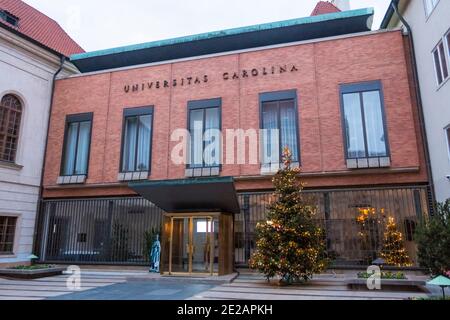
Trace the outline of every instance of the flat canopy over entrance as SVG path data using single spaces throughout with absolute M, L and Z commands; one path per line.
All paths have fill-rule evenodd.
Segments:
M 177 180 L 147 181 L 143 182 L 133 182 L 129 184 L 130 188 L 165 211 L 171 213 L 206 212 L 215 212 L 240 213 L 240 208 L 234 183 L 233 177 L 221 177 L 219 178 L 196 178 Z

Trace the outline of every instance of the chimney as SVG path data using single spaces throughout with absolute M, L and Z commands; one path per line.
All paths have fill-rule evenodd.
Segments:
M 346 11 L 350 10 L 350 0 L 332 0 L 331 3 L 333 4 L 342 11 Z

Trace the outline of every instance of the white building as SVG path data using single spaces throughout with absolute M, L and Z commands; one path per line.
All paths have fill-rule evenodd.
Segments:
M 57 23 L 32 7 L 19 0 L 0 0 L 0 266 L 29 263 L 29 257 L 33 252 L 33 243 L 41 181 L 41 177 L 53 83 L 54 78 L 60 68 L 65 56 L 84 51 L 64 31 Z M 65 61 L 59 75 L 69 75 L 77 72 L 76 68 Z
M 398 6 L 398 10 L 412 30 L 421 96 L 432 170 L 433 182 L 437 201 L 442 202 L 450 197 L 450 0 L 392 0 L 393 5 Z M 382 24 L 382 28 L 390 28 L 405 27 L 391 5 Z

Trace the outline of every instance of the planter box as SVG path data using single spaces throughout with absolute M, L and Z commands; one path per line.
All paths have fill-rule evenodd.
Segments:
M 21 279 L 35 279 L 60 275 L 67 269 L 63 267 L 53 267 L 51 268 L 39 269 L 33 270 L 29 270 L 7 269 L 0 269 L 0 278 Z
M 381 279 L 381 291 L 386 291 L 409 292 L 428 292 L 425 287 L 426 285 L 425 281 L 412 280 L 404 279 Z M 370 291 L 367 287 L 367 279 L 351 279 L 347 281 L 348 287 L 353 290 Z

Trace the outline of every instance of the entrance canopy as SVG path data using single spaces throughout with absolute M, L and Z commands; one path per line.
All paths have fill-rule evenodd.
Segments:
M 236 214 L 240 212 L 240 208 L 234 183 L 233 177 L 215 177 L 213 178 L 196 178 L 177 180 L 147 181 L 143 182 L 133 182 L 129 184 L 129 187 L 146 199 L 150 201 L 163 210 L 170 213 L 207 212 L 223 212 Z

